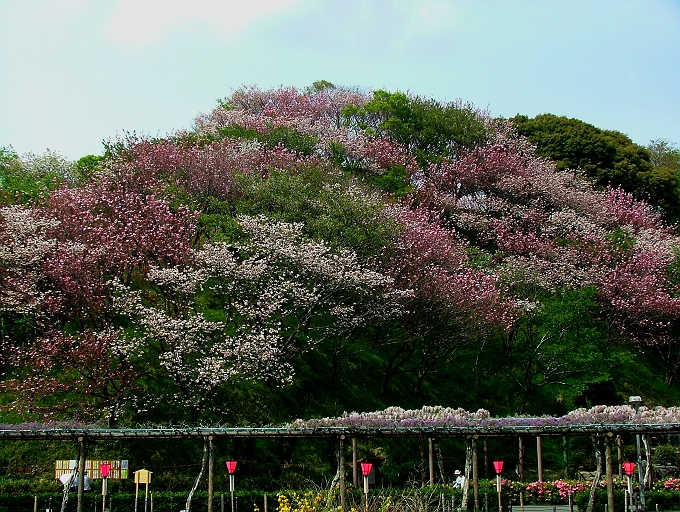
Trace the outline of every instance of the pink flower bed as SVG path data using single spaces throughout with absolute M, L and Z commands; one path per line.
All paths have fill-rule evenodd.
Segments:
M 528 484 L 525 488 L 525 500 L 530 501 L 553 503 L 567 503 L 569 494 L 573 494 L 587 489 L 587 485 L 583 482 L 573 481 L 558 480 L 551 482 L 543 482 L 539 481 Z

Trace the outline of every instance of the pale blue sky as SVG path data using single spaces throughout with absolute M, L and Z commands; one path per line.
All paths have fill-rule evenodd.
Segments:
M 581 119 L 602 128 L 620 130 L 641 145 L 656 137 L 680 143 L 680 0 L 121 0 L 0 0 L 0 146 L 12 145 L 18 153 L 54 150 L 72 159 L 103 152 L 101 141 L 128 130 L 155 136 L 190 127 L 196 114 L 211 110 L 217 102 L 242 84 L 254 84 L 264 88 L 288 85 L 303 87 L 321 79 L 366 90 L 381 89 L 408 91 L 441 100 L 463 99 L 488 110 L 495 116 L 534 115 L 547 112 Z

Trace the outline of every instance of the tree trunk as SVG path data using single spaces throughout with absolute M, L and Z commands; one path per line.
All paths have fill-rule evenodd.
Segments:
M 87 454 L 87 444 L 83 438 L 79 438 L 78 442 L 79 446 L 79 454 L 77 466 L 78 470 L 77 476 L 78 480 L 77 499 L 77 512 L 83 512 L 83 496 L 85 480 L 85 465 Z
M 646 464 L 644 481 L 645 483 L 645 489 L 649 488 L 653 485 L 652 478 L 652 454 L 651 437 L 648 433 L 642 436 L 643 445 L 645 450 L 646 458 Z
M 562 437 L 563 446 L 564 468 L 564 477 L 568 479 L 570 475 L 569 468 L 569 448 L 567 435 Z
M 204 475 L 208 460 L 208 440 L 204 438 L 203 443 L 203 453 L 201 465 L 201 468 L 192 488 L 188 495 L 185 508 L 186 512 L 190 512 L 191 503 L 193 496 L 199 485 Z
M 524 481 L 525 457 L 525 453 L 524 438 L 521 436 L 518 437 L 519 452 L 518 475 L 519 481 L 523 483 Z
M 444 463 L 441 448 L 439 441 L 435 442 L 435 449 L 437 461 L 438 466 L 441 480 L 443 484 L 446 484 L 446 478 L 444 468 Z
M 469 436 L 466 440 L 466 458 L 464 474 L 463 491 L 463 497 L 461 506 L 462 510 L 467 510 L 468 506 L 469 485 L 469 481 L 472 474 L 472 438 Z
M 602 469 L 602 455 L 599 444 L 599 440 L 597 436 L 593 436 L 593 443 L 595 451 L 596 461 L 596 474 L 591 487 L 589 499 L 587 507 L 586 512 L 592 512 L 593 510 L 594 501 L 595 493 L 599 483 L 601 477 Z
M 477 438 L 473 436 L 472 441 L 472 468 L 473 490 L 474 502 L 475 510 L 480 510 L 479 491 L 479 482 L 478 459 L 478 451 Z
M 426 467 L 425 458 L 425 452 L 424 439 L 421 438 L 419 442 L 420 442 L 420 471 L 421 483 L 421 487 L 425 487 L 426 478 L 426 474 L 425 465 Z

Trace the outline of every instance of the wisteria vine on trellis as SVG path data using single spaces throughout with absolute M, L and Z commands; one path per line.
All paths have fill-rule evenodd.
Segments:
M 289 425 L 296 428 L 338 427 L 353 428 L 439 427 L 555 427 L 578 426 L 600 424 L 638 424 L 642 425 L 680 423 L 680 407 L 640 407 L 638 414 L 630 405 L 620 406 L 598 406 L 588 409 L 580 408 L 559 417 L 549 416 L 540 416 L 492 417 L 489 411 L 482 408 L 473 413 L 460 408 L 451 408 L 439 406 L 426 406 L 421 409 L 407 410 L 397 407 L 391 407 L 381 411 L 362 413 L 345 413 L 339 417 L 303 420 L 299 419 Z

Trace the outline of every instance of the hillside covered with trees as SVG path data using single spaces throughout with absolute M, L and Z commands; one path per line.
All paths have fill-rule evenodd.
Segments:
M 629 394 L 643 395 L 648 404 L 673 405 L 680 396 L 680 328 L 679 192 L 680 151 L 663 139 L 641 148 L 622 134 L 553 115 L 499 119 L 462 101 L 446 103 L 397 92 L 377 91 L 367 94 L 319 82 L 305 90 L 243 87 L 195 120 L 194 128 L 157 139 L 131 134 L 106 144 L 105 153 L 70 163 L 54 154 L 19 156 L 6 147 L 0 154 L 0 326 L 2 338 L 2 422 L 75 421 L 113 426 L 148 424 L 259 425 L 397 406 L 408 408 L 437 405 L 506 414 L 562 414 L 579 406 L 623 403 Z

